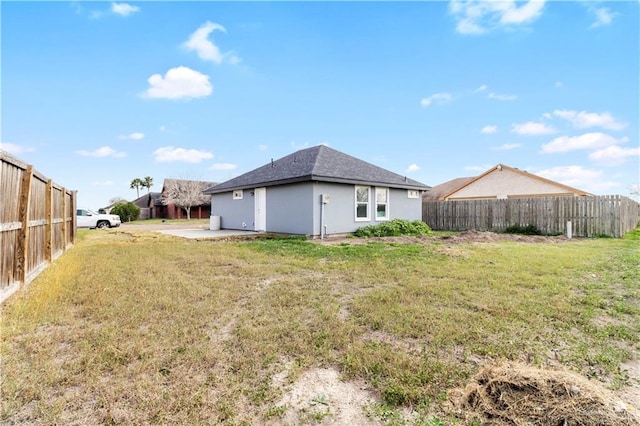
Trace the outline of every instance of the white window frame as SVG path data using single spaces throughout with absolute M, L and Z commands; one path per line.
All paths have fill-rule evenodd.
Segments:
M 419 197 L 419 191 L 415 190 L 407 190 L 407 195 L 409 199 L 418 199 Z
M 240 190 L 234 190 L 233 193 L 233 199 L 235 200 L 239 200 L 243 199 L 243 191 L 242 189 Z
M 371 188 L 368 186 L 354 186 L 354 217 L 356 222 L 361 222 L 370 221 L 370 215 L 371 193 Z M 366 217 L 358 217 L 358 206 L 366 203 L 358 201 L 358 189 L 367 189 L 366 213 Z
M 375 187 L 375 194 L 374 203 L 375 207 L 374 211 L 375 221 L 385 221 L 389 220 L 389 215 L 390 193 L 389 188 L 383 187 Z M 381 217 L 378 217 L 378 205 L 385 205 L 385 216 Z M 384 191 L 386 202 L 382 203 L 378 203 L 378 193 L 380 193 Z

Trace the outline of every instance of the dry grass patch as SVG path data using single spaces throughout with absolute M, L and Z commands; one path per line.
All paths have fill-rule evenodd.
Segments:
M 1 347 L 2 371 L 0 420 L 10 424 L 256 424 L 282 422 L 289 411 L 296 415 L 294 423 L 338 420 L 338 405 L 330 390 L 357 383 L 379 399 L 368 407 L 367 420 L 391 424 L 463 424 L 465 419 L 448 405 L 449 393 L 467 384 L 482 366 L 497 360 L 521 361 L 540 367 L 561 365 L 610 388 L 626 390 L 632 379 L 620 369 L 621 363 L 637 358 L 640 329 L 640 254 L 636 241 L 607 239 L 564 242 L 502 241 L 492 236 L 486 245 L 454 238 L 411 241 L 383 240 L 354 245 L 348 241 L 327 245 L 296 239 L 268 239 L 228 242 L 185 240 L 152 232 L 112 230 L 104 232 L 81 231 L 76 245 L 3 307 Z M 334 408 L 326 415 L 295 403 L 296 384 L 321 371 L 330 375 L 313 408 Z M 296 398 L 310 404 L 307 394 Z M 447 248 L 453 239 L 456 249 Z

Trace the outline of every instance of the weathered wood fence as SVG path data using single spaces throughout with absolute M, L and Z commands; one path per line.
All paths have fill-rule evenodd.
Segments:
M 76 192 L 68 190 L 56 184 L 35 170 L 32 165 L 26 164 L 4 151 L 0 151 L 0 304 L 22 286 L 29 283 L 53 260 L 65 251 L 75 240 L 75 224 Z
M 603 236 L 620 237 L 637 226 L 640 220 L 640 204 L 624 196 L 614 195 L 612 196 L 575 197 L 555 197 L 512 199 L 423 202 L 423 219 L 433 230 L 450 230 L 454 231 L 471 230 L 500 232 L 512 225 L 533 225 L 546 234 L 565 234 L 567 230 L 567 222 L 571 220 L 572 234 L 579 237 L 588 237 Z

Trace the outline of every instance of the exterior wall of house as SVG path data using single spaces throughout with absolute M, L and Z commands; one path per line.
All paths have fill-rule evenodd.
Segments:
M 266 187 L 266 231 L 271 232 L 307 235 L 316 237 L 320 236 L 321 226 L 326 225 L 327 235 L 352 233 L 360 227 L 384 222 L 375 218 L 375 187 L 371 186 L 369 201 L 369 220 L 356 222 L 355 211 L 355 185 L 317 182 L 306 182 L 287 185 Z M 237 229 L 254 230 L 254 198 L 251 194 L 254 190 L 244 189 L 243 198 L 234 200 L 232 191 L 213 195 L 212 200 L 212 215 L 221 216 L 221 229 Z M 388 220 L 399 218 L 410 220 L 421 220 L 422 210 L 421 194 L 416 198 L 408 198 L 408 191 L 404 189 L 389 189 Z M 321 194 L 329 194 L 329 203 L 325 205 L 324 220 L 321 225 Z
M 566 190 L 565 188 L 544 182 L 533 177 L 529 177 L 506 169 L 501 170 L 495 170 L 476 181 L 456 192 L 447 198 L 448 200 L 465 199 L 469 199 L 496 198 L 501 199 L 528 196 L 528 197 L 543 196 L 560 196 L 564 195 L 569 196 L 576 195 Z
M 314 184 L 313 205 L 313 230 L 307 234 L 319 237 L 321 226 L 326 225 L 326 235 L 351 233 L 363 226 L 380 224 L 384 221 L 375 219 L 375 187 L 371 185 L 369 193 L 369 221 L 357 221 L 355 210 L 355 185 L 339 184 L 318 182 Z M 421 220 L 422 201 L 420 193 L 417 198 L 409 199 L 407 189 L 395 189 L 389 188 L 388 220 L 398 219 L 415 220 Z M 325 205 L 323 224 L 321 224 L 321 212 L 320 207 L 322 194 L 329 194 L 329 203 Z
M 233 192 L 231 191 L 217 194 L 213 194 L 211 204 L 211 215 L 221 217 L 221 228 L 225 229 L 248 230 L 255 230 L 254 225 L 254 197 L 250 195 L 254 190 L 244 189 L 242 199 L 233 199 Z M 269 187 L 267 190 L 267 201 L 269 196 Z
M 314 192 L 314 185 L 310 182 L 268 187 L 266 187 L 266 228 L 268 232 L 285 233 L 306 235 L 310 235 L 313 230 L 314 206 L 312 201 Z

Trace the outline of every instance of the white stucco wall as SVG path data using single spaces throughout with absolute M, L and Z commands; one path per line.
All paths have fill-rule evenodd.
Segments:
M 534 177 L 530 177 L 507 169 L 495 170 L 453 194 L 446 199 L 450 200 L 489 197 L 501 199 L 507 198 L 510 196 L 516 196 L 529 195 L 533 196 L 548 195 L 573 194 L 565 188 L 542 181 Z

